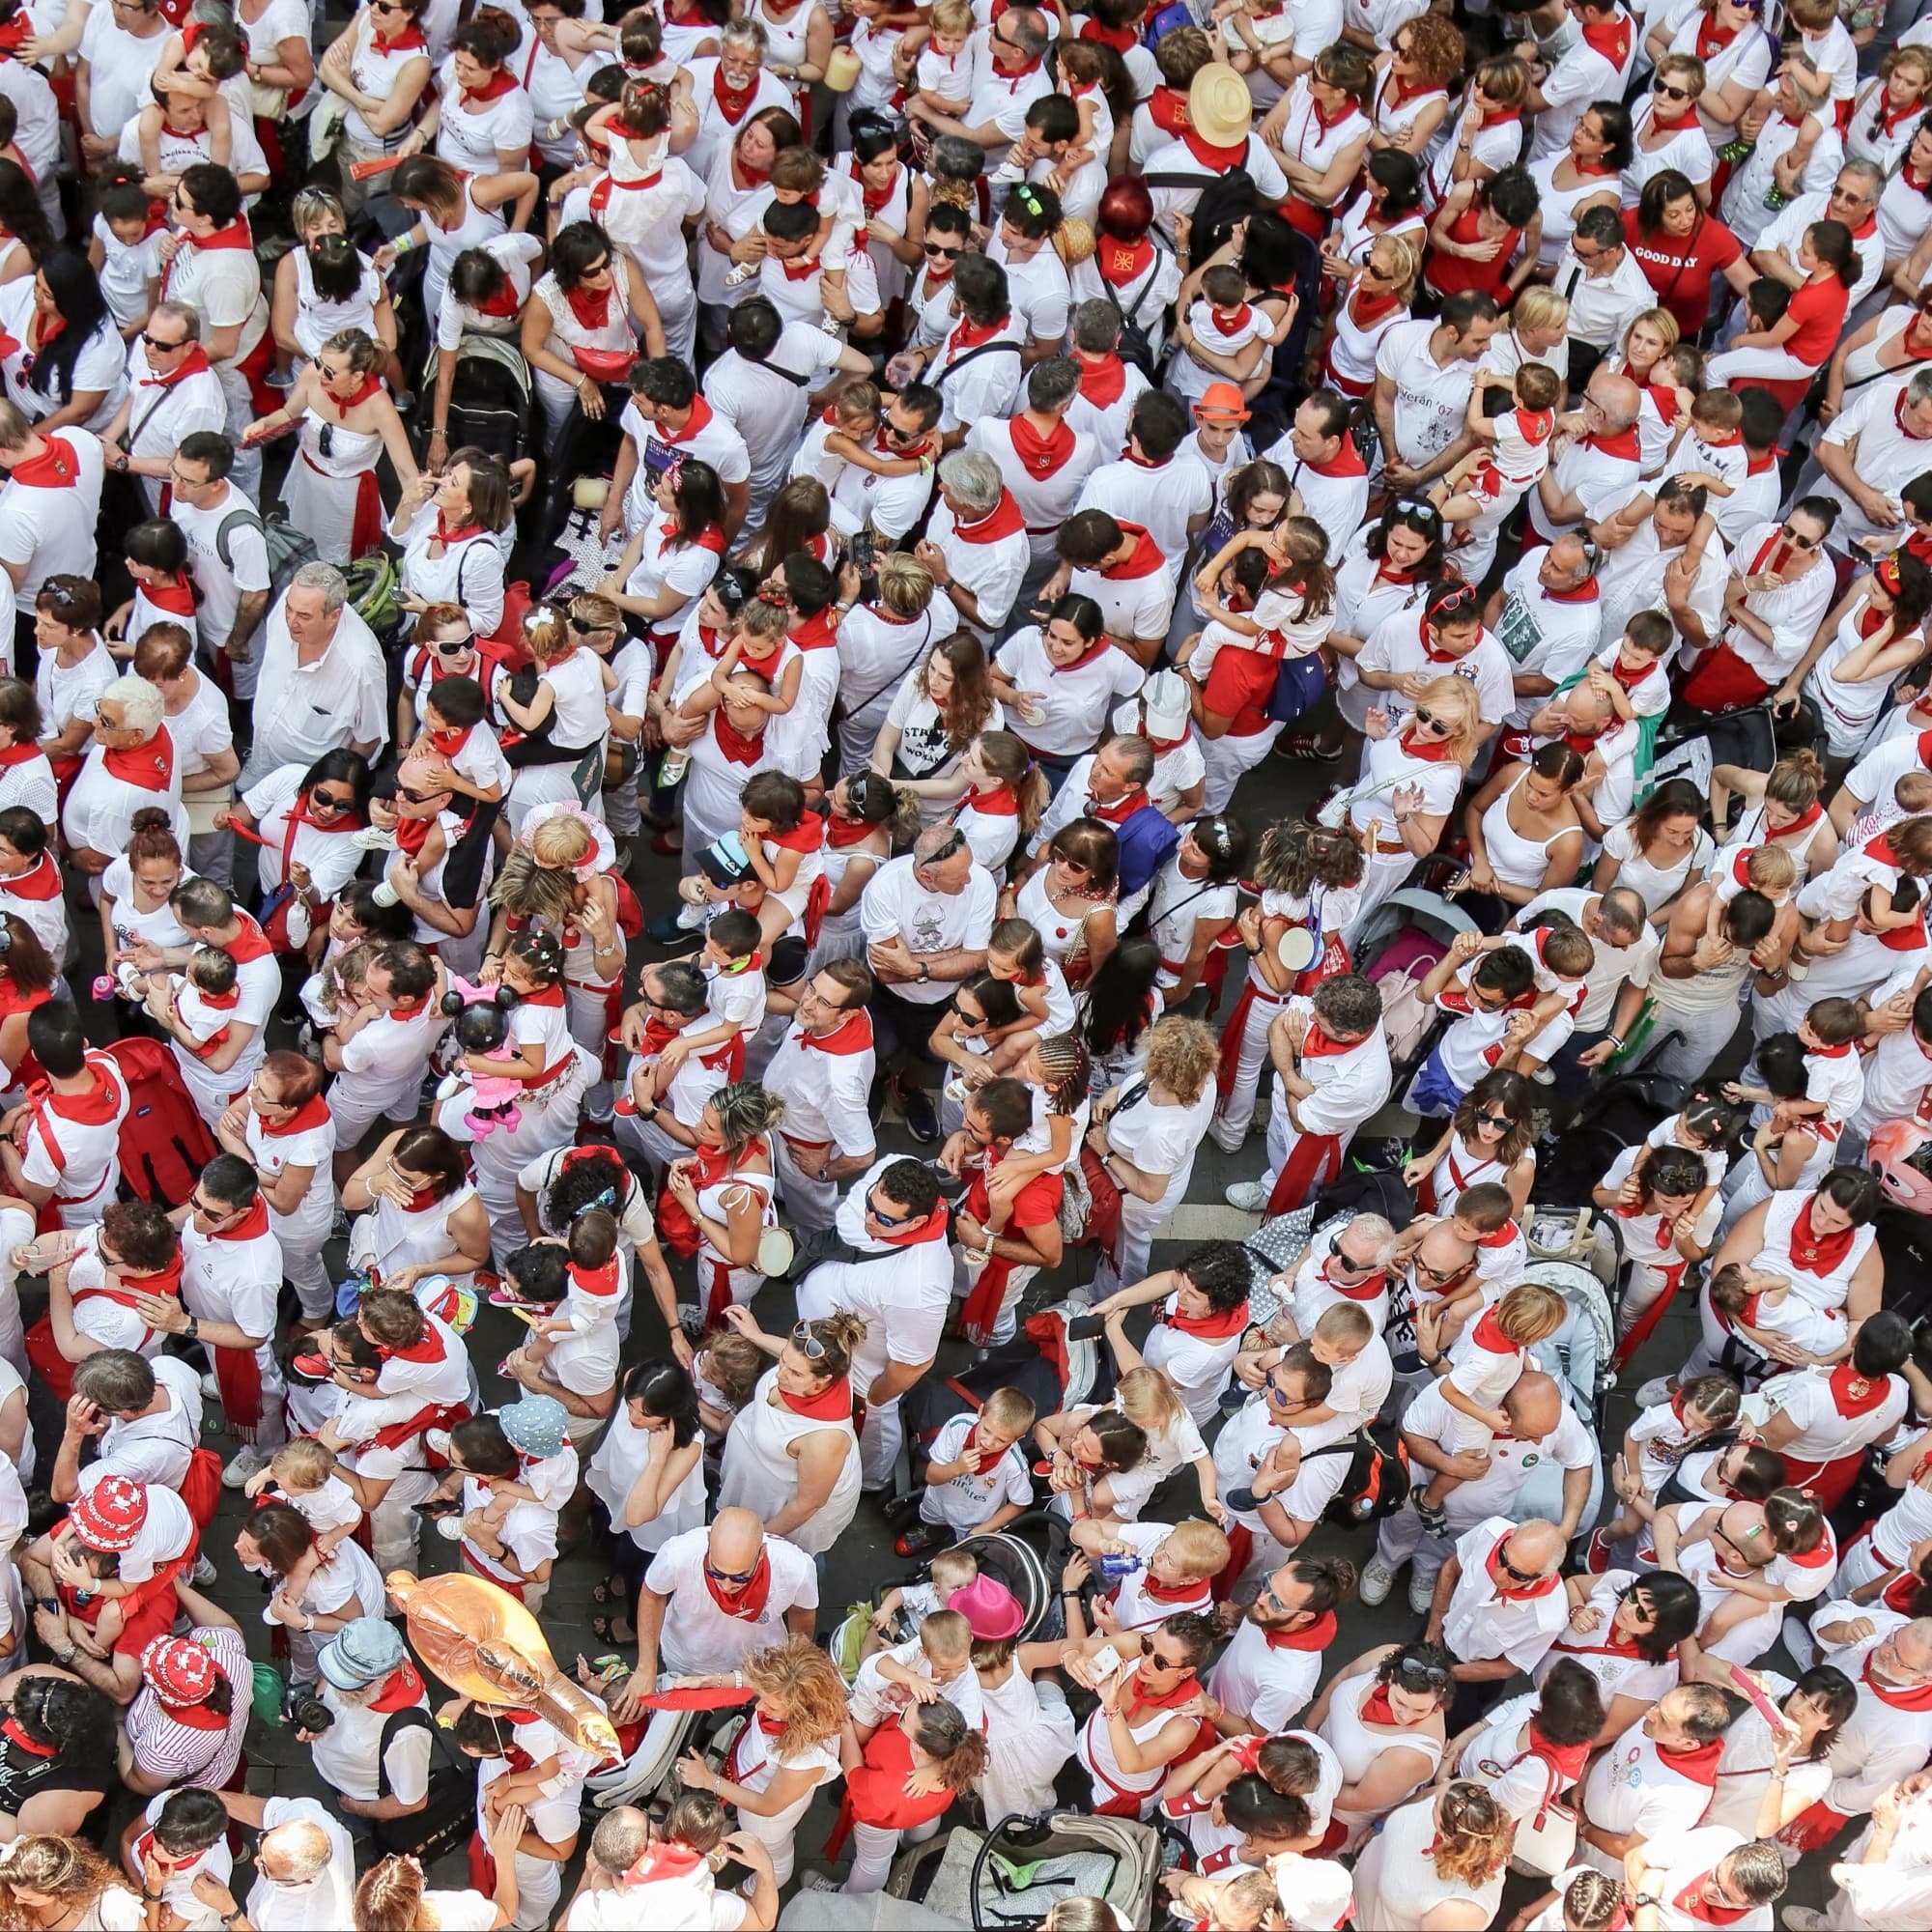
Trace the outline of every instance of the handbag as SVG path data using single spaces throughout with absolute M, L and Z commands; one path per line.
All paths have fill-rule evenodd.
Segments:
M 1577 1828 L 1576 1809 L 1558 1802 L 1555 1795 L 1559 1774 L 1554 1766 L 1548 1766 L 1548 1784 L 1544 1802 L 1532 1815 L 1517 1824 L 1508 1863 L 1515 1872 L 1550 1879 L 1570 1868 L 1575 1861 Z
M 581 370 L 601 385 L 614 385 L 626 382 L 638 358 L 635 350 L 603 350 L 571 345 L 570 352 L 572 358 Z

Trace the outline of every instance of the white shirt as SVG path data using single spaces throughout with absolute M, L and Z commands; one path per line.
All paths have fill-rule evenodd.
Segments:
M 230 481 L 221 498 L 211 508 L 199 509 L 185 503 L 178 494 L 171 498 L 169 515 L 187 538 L 190 568 L 199 596 L 195 624 L 201 644 L 211 651 L 218 651 L 232 630 L 242 594 L 269 591 L 271 583 L 264 533 L 253 503 Z M 259 634 L 251 648 L 258 657 L 262 648 Z
M 762 1547 L 771 1564 L 771 1581 L 765 1607 L 754 1620 L 728 1616 L 713 1601 L 703 1574 L 710 1530 L 699 1526 L 672 1538 L 657 1552 L 644 1576 L 644 1587 L 669 1600 L 660 1642 L 661 1668 L 686 1676 L 736 1670 L 751 1653 L 784 1640 L 786 1614 L 793 1609 L 816 1610 L 819 1599 L 818 1579 L 812 1559 L 783 1538 L 766 1535 Z
M 257 1864 L 255 1881 L 244 1906 L 250 1921 L 262 1932 L 329 1932 L 352 1921 L 355 1861 L 353 1842 L 334 1815 L 314 1799 L 271 1797 L 265 1804 L 261 1828 L 265 1833 L 286 1824 L 304 1823 L 322 1830 L 328 1838 L 331 1856 L 319 1874 L 306 1884 L 291 1885 L 269 1878 Z
M 50 435 L 72 454 L 74 480 L 65 487 L 42 487 L 22 482 L 11 473 L 0 493 L 0 560 L 23 572 L 14 592 L 15 611 L 31 616 L 39 590 L 49 575 L 71 574 L 93 578 L 96 564 L 95 527 L 99 513 L 105 455 L 99 438 L 83 429 L 68 428 Z
M 914 873 L 914 859 L 909 855 L 879 867 L 864 890 L 860 903 L 862 927 L 867 946 L 901 937 L 915 957 L 958 950 L 977 951 L 984 948 L 995 917 L 999 889 L 989 873 L 975 864 L 961 892 L 953 895 L 932 892 L 921 884 Z M 938 1006 L 952 998 L 953 982 L 936 980 L 901 982 L 895 990 L 913 1004 Z
M 87 66 L 90 83 L 91 133 L 110 141 L 151 102 L 150 81 L 170 37 L 165 22 L 145 39 L 123 31 L 111 11 L 98 12 L 90 8 L 77 57 Z
M 1606 273 L 1590 274 L 1569 245 L 1558 259 L 1552 286 L 1571 301 L 1568 330 L 1571 339 L 1606 352 L 1618 346 L 1631 320 L 1656 304 L 1656 296 L 1642 269 L 1628 246 L 1623 248 L 1615 267 Z M 1545 116 L 1539 116 L 1539 140 Z
M 1437 363 L 1429 347 L 1437 324 L 1427 320 L 1397 324 L 1383 335 L 1376 353 L 1376 377 L 1387 379 L 1394 385 L 1395 456 L 1412 467 L 1425 467 L 1462 434 L 1477 365 L 1453 357 L 1446 366 Z
M 298 666 L 297 645 L 288 627 L 285 598 L 270 611 L 261 634 L 259 677 L 253 704 L 255 738 L 244 780 L 249 783 L 283 764 L 310 765 L 326 752 L 353 744 L 383 744 L 387 736 L 386 680 L 381 647 L 365 621 L 346 604 L 340 611 L 334 636 L 319 660 Z
M 1574 1019 L 1577 1032 L 1595 1033 L 1608 1025 L 1619 992 L 1626 983 L 1640 988 L 1648 987 L 1661 952 L 1661 935 L 1646 923 L 1636 940 L 1627 948 L 1614 948 L 1605 938 L 1593 936 L 1594 962 L 1585 980 L 1585 997 Z M 1581 887 L 1546 892 L 1531 901 L 1518 917 L 1518 924 L 1526 932 L 1545 912 L 1560 912 L 1580 926 L 1585 906 L 1600 895 Z
M 1561 1581 L 1538 1596 L 1519 1601 L 1504 1601 L 1487 1568 L 1490 1557 L 1516 1526 L 1506 1518 L 1492 1516 L 1466 1532 L 1455 1545 L 1462 1574 L 1443 1619 L 1443 1642 L 1455 1657 L 1467 1661 L 1506 1658 L 1523 1671 L 1532 1667 L 1568 1621 L 1569 1610 Z

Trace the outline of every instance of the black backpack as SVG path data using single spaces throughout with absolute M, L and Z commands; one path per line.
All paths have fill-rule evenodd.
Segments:
M 1409 1495 L 1411 1484 L 1406 1455 L 1394 1425 L 1375 1423 L 1322 1448 L 1310 1452 L 1304 1461 L 1318 1457 L 1346 1455 L 1351 1458 L 1344 1481 L 1323 1511 L 1324 1520 L 1342 1526 L 1357 1526 L 1380 1520 L 1401 1509 Z
M 372 1835 L 380 1854 L 413 1857 L 426 1868 L 441 1858 L 465 1850 L 478 1828 L 474 1771 L 453 1761 L 426 1709 L 416 1704 L 392 1713 L 385 1720 L 378 1744 L 378 1799 L 391 1796 L 384 1755 L 395 1736 L 403 1730 L 420 1728 L 430 1732 L 431 1751 L 426 1802 L 421 1810 L 374 1822 Z

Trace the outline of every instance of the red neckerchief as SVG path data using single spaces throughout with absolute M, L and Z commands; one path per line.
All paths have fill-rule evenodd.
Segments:
M 238 1242 L 258 1238 L 270 1232 L 269 1212 L 266 1201 L 259 1194 L 239 1224 L 232 1229 L 218 1233 L 212 1237 L 219 1241 Z
M 1849 1255 L 1857 1231 L 1850 1227 L 1829 1236 L 1818 1236 L 1812 1228 L 1811 1215 L 1815 1195 L 1806 1200 L 1795 1222 L 1790 1238 L 1789 1253 L 1794 1266 L 1822 1278 L 1831 1274 Z
M 440 1363 L 446 1358 L 446 1350 L 439 1330 L 426 1321 L 424 1334 L 415 1343 L 398 1349 L 378 1343 L 370 1345 L 383 1360 L 397 1359 L 418 1364 Z
M 164 724 L 157 728 L 153 738 L 137 747 L 104 750 L 102 766 L 113 777 L 139 789 L 158 793 L 167 790 L 174 767 L 172 740 Z
M 0 29 L 0 56 L 11 58 L 16 57 L 20 48 L 34 33 L 32 22 L 24 7 L 17 10 Z
M 271 1126 L 257 1113 L 256 1122 L 263 1135 L 270 1138 L 291 1137 L 321 1125 L 332 1118 L 326 1097 L 319 1093 L 300 1105 L 287 1122 L 279 1126 Z
M 1710 1904 L 1703 1895 L 1703 1887 L 1712 1873 L 1708 1872 L 1689 1884 L 1672 1902 L 1673 1909 L 1700 1923 L 1721 1926 L 1737 1923 L 1759 1908 L 1754 1905 L 1743 1907 L 1720 1907 Z
M 570 1286 L 591 1296 L 608 1297 L 616 1294 L 623 1279 L 621 1258 L 613 1254 L 610 1261 L 595 1269 L 573 1262 L 567 1264 L 567 1274 Z
M 1384 318 L 1404 307 L 1401 297 L 1394 293 L 1371 298 L 1366 296 L 1359 283 L 1348 300 L 1347 309 L 1350 320 L 1359 328 L 1366 330 Z
M 1471 1338 L 1475 1346 L 1489 1352 L 1505 1355 L 1520 1353 L 1518 1346 L 1502 1331 L 1494 1308 L 1487 1309 L 1472 1333 Z
M 769 1602 L 772 1579 L 772 1569 L 768 1547 L 761 1545 L 758 1561 L 751 1577 L 736 1595 L 725 1592 L 711 1575 L 707 1565 L 702 1572 L 706 1589 L 716 1606 L 728 1617 L 747 1622 L 757 1621 L 763 1614 Z
M 1888 1375 L 1870 1378 L 1858 1372 L 1850 1361 L 1839 1364 L 1832 1370 L 1829 1379 L 1833 1400 L 1840 1414 L 1850 1420 L 1880 1407 L 1889 1396 L 1891 1379 Z
M 1226 313 L 1210 304 L 1210 319 L 1214 326 L 1224 336 L 1231 335 L 1246 326 L 1253 312 L 1251 305 L 1244 301 L 1234 310 Z
M 80 1125 L 104 1125 L 114 1122 L 120 1107 L 121 1091 L 117 1083 L 107 1078 L 100 1065 L 91 1056 L 83 1063 L 94 1083 L 84 1094 L 58 1094 L 47 1081 L 34 1081 L 27 1089 L 27 1104 L 38 1114 L 43 1107 L 49 1107 L 62 1118 Z
M 185 619 L 193 616 L 197 608 L 193 583 L 185 576 L 162 583 L 137 585 L 138 589 L 145 601 L 156 609 Z
M 1174 139 L 1181 137 L 1187 128 L 1185 97 L 1164 84 L 1157 86 L 1146 102 L 1150 117 L 1157 128 Z
M 1580 36 L 1596 52 L 1611 62 L 1621 76 L 1629 65 L 1632 44 L 1631 20 L 1627 14 L 1620 13 L 1608 22 L 1583 24 Z
M 842 1377 L 837 1378 L 823 1391 L 811 1397 L 796 1397 L 780 1388 L 778 1392 L 781 1403 L 791 1413 L 811 1419 L 836 1422 L 850 1420 L 853 1410 L 850 1379 Z
M 801 1047 L 814 1050 L 836 1057 L 852 1057 L 872 1049 L 874 1042 L 872 1023 L 868 1012 L 862 1007 L 849 1011 L 839 1024 L 824 1035 L 814 1035 L 802 1029 L 799 1037 Z
M 745 736 L 729 724 L 722 707 L 713 713 L 715 741 L 728 762 L 750 767 L 757 762 L 762 747 L 762 736 Z
M 507 319 L 518 314 L 522 305 L 513 282 L 506 273 L 501 288 L 495 294 L 474 305 L 478 314 L 497 319 Z
M 0 748 L 0 770 L 14 769 L 42 754 L 39 745 L 31 740 Z M 30 867 L 27 873 L 19 875 L 23 878 L 32 876 L 34 871 L 49 862 L 43 854 L 36 867 Z M 11 890 L 14 881 L 0 879 L 0 890 Z
M 614 277 L 611 286 L 602 291 L 579 287 L 565 290 L 565 297 L 577 322 L 587 330 L 595 330 L 608 325 L 615 288 Z
M 1111 353 L 1094 360 L 1076 351 L 1076 362 L 1080 375 L 1080 394 L 1094 408 L 1103 412 L 1113 407 L 1124 391 L 1125 366 L 1118 355 Z
M 412 859 L 419 857 L 427 842 L 432 827 L 439 821 L 434 817 L 416 819 L 399 819 L 395 827 L 394 836 L 396 849 Z
M 1082 41 L 1109 46 L 1123 54 L 1140 44 L 1140 34 L 1134 26 L 1109 27 L 1091 15 L 1083 19 L 1078 38 Z
M 370 40 L 371 50 L 379 54 L 385 55 L 393 52 L 427 48 L 427 42 L 419 25 L 412 21 L 403 32 L 391 38 L 377 32 L 372 33 Z
M 1363 1044 L 1363 1040 L 1342 1040 L 1329 1034 L 1318 1015 L 1311 1015 L 1311 1022 L 1303 1037 L 1300 1053 L 1303 1060 L 1344 1056 Z
M 1017 794 L 1011 785 L 1002 784 L 983 791 L 970 789 L 962 801 L 962 809 L 969 809 L 983 817 L 1015 817 L 1019 811 Z
M 240 966 L 271 955 L 273 950 L 259 924 L 251 916 L 238 910 L 235 915 L 239 929 L 233 937 L 219 942 Z
M 467 726 L 459 731 L 430 731 L 428 735 L 433 749 L 445 759 L 453 760 L 462 751 L 473 731 L 474 726 Z
M 1245 1296 L 1237 1305 L 1224 1312 L 1201 1317 L 1183 1315 L 1177 1306 L 1174 1311 L 1159 1318 L 1163 1324 L 1177 1332 L 1210 1340 L 1222 1340 L 1241 1332 L 1247 1325 L 1249 1309 Z
M 1166 559 L 1160 548 L 1149 531 L 1143 526 L 1128 523 L 1119 523 L 1123 536 L 1135 538 L 1135 548 L 1124 561 L 1108 565 L 1100 572 L 1101 576 L 1111 581 L 1130 581 L 1144 579 L 1158 573 L 1166 567 Z
M 1003 318 L 990 325 L 977 325 L 962 317 L 954 324 L 948 336 L 946 347 L 949 358 L 960 353 L 980 347 L 998 335 L 1009 318 Z
M 499 68 L 479 90 L 462 89 L 460 95 L 460 103 L 465 104 L 473 102 L 480 106 L 486 106 L 512 91 L 518 84 L 513 73 Z
M 1699 60 L 1707 62 L 1719 50 L 1729 45 L 1736 37 L 1737 29 L 1721 29 L 1717 25 L 1714 14 L 1706 14 L 1700 21 L 1694 51 Z
M 10 1717 L 0 1723 L 0 1737 L 29 1755 L 37 1758 L 49 1759 L 57 1755 L 60 1747 L 56 1744 L 44 1745 L 29 1736 L 14 1718 Z
M 1387 1685 L 1377 1684 L 1358 1708 L 1358 1719 L 1365 1724 L 1378 1724 L 1390 1728 L 1407 1730 L 1414 1727 L 1403 1723 L 1394 1717 Z
M 1263 1634 L 1269 1649 L 1308 1653 L 1322 1652 L 1336 1638 L 1340 1625 L 1333 1609 L 1321 1613 L 1311 1625 L 1299 1630 L 1288 1631 L 1265 1629 Z
M 1366 475 L 1366 467 L 1351 433 L 1345 431 L 1338 453 L 1327 463 L 1307 463 L 1303 467 L 1323 477 L 1348 478 Z
M 1561 1577 L 1552 1575 L 1528 1585 L 1504 1584 L 1501 1556 L 1511 1531 L 1506 1532 L 1499 1538 L 1485 1561 L 1486 1571 L 1495 1588 L 1498 1602 L 1514 1604 L 1533 1602 L 1546 1596 L 1561 1586 Z
M 71 446 L 55 434 L 43 437 L 43 449 L 40 455 L 14 464 L 9 473 L 13 481 L 29 487 L 52 489 L 72 487 L 78 476 L 78 463 Z
M 1140 1580 L 1140 1593 L 1151 1602 L 1163 1605 L 1186 1605 L 1199 1599 L 1209 1590 L 1207 1579 L 1172 1585 L 1160 1583 L 1149 1571 Z
M 1136 1671 L 1129 1695 L 1122 1710 L 1122 1715 L 1131 1726 L 1138 1711 L 1171 1710 L 1200 1694 L 1200 1686 L 1192 1671 L 1185 1673 L 1175 1688 L 1158 1695 L 1146 1695 L 1141 1683 L 1141 1674 Z
M 433 541 L 446 548 L 450 545 L 465 542 L 484 534 L 483 526 L 478 523 L 466 523 L 452 528 L 446 523 L 442 513 L 439 510 L 437 514 Z
M 1015 455 L 1030 473 L 1042 478 L 1056 473 L 1070 458 L 1076 446 L 1075 434 L 1063 417 L 1056 419 L 1051 430 L 1042 436 L 1027 414 L 1021 413 L 1009 420 L 1009 431 Z
M 1708 1788 L 1714 1785 L 1723 1742 L 1721 1738 L 1685 1752 L 1666 1751 L 1659 1747 L 1657 1754 L 1659 1761 L 1673 1772 Z
M 1121 288 L 1139 280 L 1152 267 L 1157 251 L 1151 239 L 1144 237 L 1138 242 L 1125 243 L 1109 239 L 1094 259 L 1103 280 L 1113 287 Z
M 385 1715 L 414 1706 L 422 1700 L 426 1691 L 424 1680 L 412 1662 L 406 1661 L 384 1680 L 382 1689 L 365 1708 Z
M 1637 428 L 1634 425 L 1624 431 L 1612 434 L 1592 434 L 1584 439 L 1588 446 L 1608 456 L 1634 463 L 1641 460 Z
M 770 832 L 765 836 L 781 848 L 807 855 L 819 851 L 825 842 L 823 818 L 817 813 L 808 811 L 803 814 L 799 825 L 787 833 Z
M 827 845 L 833 849 L 844 849 L 861 842 L 880 828 L 861 820 L 847 820 L 835 817 L 827 824 Z
M 1398 736 L 1398 745 L 1405 754 L 1423 762 L 1437 763 L 1452 759 L 1451 744 L 1446 740 L 1428 745 L 1420 745 L 1413 741 L 1410 729 L 1406 729 Z
M 1767 569 L 1776 574 L 1790 557 L 1792 546 L 1783 538 L 1781 528 L 1775 529 L 1760 549 L 1748 573 L 1754 575 Z
M 1894 1709 L 1919 1713 L 1932 1711 L 1932 1681 L 1917 1687 L 1904 1688 L 1881 1684 L 1872 1676 L 1871 1658 L 1867 1655 L 1860 1673 L 1860 1681 L 1883 1702 Z
M 821 265 L 817 259 L 809 256 L 780 262 L 786 280 L 801 281 L 818 272 Z
M 1425 79 L 1411 85 L 1397 74 L 1392 66 L 1385 72 L 1381 93 L 1384 103 L 1391 108 L 1399 108 L 1413 100 L 1423 99 L 1431 95 L 1445 92 L 1440 84 Z
M 976 545 L 991 544 L 1016 534 L 1023 534 L 1025 529 L 1024 517 L 1011 494 L 1003 488 L 999 503 L 990 513 L 971 525 L 955 522 L 954 533 L 961 541 Z
M 1672 132 L 1683 131 L 1701 125 L 1696 105 L 1692 103 L 1677 116 L 1665 117 L 1653 109 L 1650 126 Z
M 1213 174 L 1223 174 L 1244 163 L 1248 150 L 1247 137 L 1234 144 L 1219 144 L 1208 141 L 1192 128 L 1180 129 L 1180 139 L 1193 156 Z
M 719 111 L 729 125 L 736 127 L 745 116 L 756 95 L 756 77 L 749 87 L 741 90 L 732 88 L 725 81 L 723 66 L 721 62 L 715 65 L 712 91 L 714 101 Z
M 382 377 L 373 371 L 364 375 L 354 393 L 344 399 L 333 395 L 325 387 L 318 388 L 318 403 L 334 405 L 339 413 L 338 419 L 346 422 L 348 412 L 380 392 L 383 387 Z
M 1120 801 L 1109 804 L 1098 802 L 1089 791 L 1087 815 L 1115 826 L 1121 825 L 1151 802 L 1144 787 L 1137 787 Z
M 654 425 L 656 435 L 668 444 L 688 444 L 711 424 L 714 412 L 707 399 L 699 395 L 695 397 L 686 423 L 675 432 L 668 431 L 662 425 Z
M 165 376 L 149 376 L 142 379 L 139 386 L 171 387 L 197 374 L 209 371 L 213 366 L 203 345 L 198 342 L 190 344 L 180 364 L 174 372 Z
M 866 182 L 863 172 L 855 169 L 855 176 L 860 186 L 864 211 L 868 218 L 879 214 L 895 196 L 899 183 L 898 173 L 882 188 L 875 188 Z

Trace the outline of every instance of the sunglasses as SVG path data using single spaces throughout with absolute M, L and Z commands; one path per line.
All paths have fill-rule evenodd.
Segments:
M 439 640 L 432 645 L 432 649 L 440 655 L 452 657 L 466 653 L 470 649 L 473 643 L 473 637 L 466 636 L 462 638 Z
M 705 1575 L 712 1579 L 721 1583 L 742 1585 L 749 1583 L 756 1574 L 757 1565 L 744 1572 L 732 1572 L 719 1569 L 707 1561 L 703 1566 Z
M 204 1200 L 197 1190 L 191 1194 L 189 1205 L 193 1210 L 211 1218 L 220 1219 L 236 1211 L 225 1205 L 212 1204 Z
M 948 859 L 966 846 L 967 841 L 964 833 L 955 830 L 946 842 L 924 859 L 918 862 L 920 867 L 931 867 Z
M 610 627 L 605 625 L 588 621 L 573 614 L 567 620 L 570 630 L 577 635 L 582 636 L 596 635 Z
M 1271 1377 L 1265 1384 L 1267 1399 L 1275 1406 L 1286 1409 L 1308 1406 L 1306 1398 L 1297 1398 L 1288 1395 Z
M 1505 1551 L 1498 1549 L 1497 1556 L 1498 1567 L 1511 1578 L 1520 1585 L 1529 1585 L 1541 1580 L 1539 1573 L 1523 1573 L 1510 1562 Z
M 310 804 L 314 809 L 326 810 L 340 810 L 348 809 L 353 801 L 349 797 L 337 795 L 319 788 L 310 792 Z
M 889 1215 L 880 1210 L 874 1198 L 867 1198 L 867 1211 L 881 1226 L 895 1228 L 905 1226 L 915 1218 L 915 1213 L 910 1211 L 899 1215 Z M 983 1021 L 969 1021 L 968 1024 L 980 1024 Z
M 428 803 L 440 795 L 434 792 L 420 793 L 411 788 L 398 785 L 395 794 L 396 798 L 416 805 Z
M 1799 549 L 1809 552 L 1818 549 L 1822 539 L 1803 536 L 1799 533 L 1787 523 L 1780 526 L 1780 534 L 1787 540 Z
M 1440 1269 L 1422 1263 L 1418 1259 L 1412 1263 L 1413 1271 L 1419 1276 L 1440 1284 L 1456 1278 L 1463 1270 L 1455 1268 L 1447 1269 Z
M 1444 1666 L 1409 1659 L 1403 1659 L 1397 1662 L 1389 1688 L 1403 1690 L 1413 1694 L 1439 1693 L 1448 1688 L 1453 1681 L 1450 1671 Z
M 1418 708 L 1414 714 L 1414 722 L 1418 726 L 1439 730 L 1446 733 L 1452 728 L 1449 722 L 1425 709 Z
M 1343 1252 L 1337 1249 L 1332 1258 L 1333 1264 L 1339 1269 L 1353 1275 L 1366 1275 L 1375 1271 L 1376 1263 L 1364 1264 L 1352 1261 Z
M 790 1336 L 791 1343 L 810 1360 L 816 1361 L 825 1359 L 828 1351 L 825 1343 L 813 1333 L 809 1323 L 803 1321 L 795 1324 Z
M 965 251 L 962 247 L 954 247 L 928 242 L 923 244 L 924 253 L 928 256 L 956 260 L 960 258 Z
M 1686 99 L 1692 98 L 1689 90 L 1660 78 L 1653 81 L 1652 92 L 1656 96 Z
M 1515 1124 L 1511 1117 L 1505 1114 L 1485 1113 L 1476 1115 L 1476 1123 L 1492 1127 L 1500 1131 L 1507 1131 Z
M 176 342 L 163 342 L 156 338 L 150 333 L 144 331 L 140 338 L 147 350 L 154 354 L 171 354 L 187 347 L 187 341 L 185 337 Z

